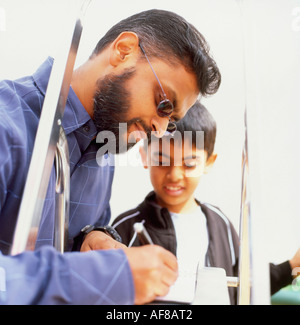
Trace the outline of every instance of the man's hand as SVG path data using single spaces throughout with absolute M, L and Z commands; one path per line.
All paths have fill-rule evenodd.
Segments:
M 178 266 L 176 257 L 170 252 L 162 247 L 155 245 L 147 245 L 140 247 L 133 247 L 129 248 L 123 244 L 118 242 L 108 235 L 100 231 L 91 231 L 86 237 L 81 247 L 81 252 L 92 250 L 107 249 L 123 249 L 127 257 L 132 273 L 135 290 L 135 304 L 144 304 L 153 301 L 158 296 L 163 296 L 167 294 L 171 285 L 176 281 L 178 274 Z
M 158 296 L 165 296 L 169 291 L 170 286 L 174 283 L 178 275 L 178 266 L 176 257 L 169 251 L 159 246 L 153 245 L 145 245 L 147 246 L 127 248 L 123 250 L 127 256 L 133 277 L 135 289 L 135 304 L 144 304 L 153 301 Z
M 87 234 L 82 244 L 80 251 L 82 252 L 91 251 L 89 250 L 112 249 L 125 248 L 127 247 L 123 244 L 115 240 L 110 236 L 101 231 L 91 231 L 91 232 Z

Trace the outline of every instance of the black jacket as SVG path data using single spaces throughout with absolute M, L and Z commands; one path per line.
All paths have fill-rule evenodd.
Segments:
M 127 211 L 116 218 L 112 224 L 121 236 L 124 244 L 128 245 L 134 235 L 134 231 L 133 227 L 134 223 L 144 221 L 144 225 L 155 244 L 162 246 L 176 255 L 176 238 L 174 226 L 169 212 L 166 208 L 162 208 L 156 205 L 154 200 L 155 196 L 155 192 L 150 192 L 143 202 L 134 209 Z M 205 216 L 206 216 L 209 239 L 209 244 L 206 259 L 206 266 L 217 267 L 225 269 L 227 276 L 237 276 L 238 268 L 239 238 L 232 224 L 223 214 L 219 209 L 206 203 L 204 204 L 197 201 Z M 229 288 L 230 299 L 232 304 L 236 304 L 236 288 Z M 140 246 L 138 238 L 136 238 L 132 246 Z
M 175 231 L 169 211 L 165 208 L 158 207 L 155 203 L 155 192 L 150 192 L 142 203 L 135 208 L 124 213 L 119 216 L 113 221 L 113 225 L 120 234 L 125 245 L 129 244 L 134 234 L 133 226 L 135 222 L 145 221 L 145 226 L 154 243 L 167 249 L 176 255 L 176 238 Z M 207 225 L 209 237 L 209 244 L 206 259 L 206 266 L 217 267 L 224 268 L 227 276 L 238 276 L 239 240 L 238 236 L 232 224 L 223 214 L 219 209 L 206 203 L 201 203 L 197 201 L 207 219 Z M 292 283 L 293 280 L 291 267 L 288 260 L 283 263 L 276 265 L 270 263 L 270 275 L 271 295 L 275 293 L 282 288 Z M 237 300 L 237 292 L 236 288 L 229 288 L 230 299 L 232 304 L 236 304 Z M 141 246 L 137 237 L 132 246 Z

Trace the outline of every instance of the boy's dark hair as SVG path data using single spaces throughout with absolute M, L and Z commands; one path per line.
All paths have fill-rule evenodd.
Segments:
M 221 76 L 218 68 L 215 62 L 209 54 L 209 47 L 201 33 L 195 27 L 180 16 L 172 12 L 161 10 L 153 9 L 136 14 L 121 21 L 112 27 L 98 43 L 95 48 L 92 55 L 97 55 L 117 38 L 122 32 L 127 31 L 135 32 L 149 57 L 155 57 L 163 59 L 173 64 L 180 62 L 185 66 L 187 70 L 193 72 L 197 77 L 197 82 L 200 93 L 204 96 L 213 94 L 218 90 L 221 80 Z M 142 53 L 140 58 L 145 59 Z
M 163 137 L 159 139 L 153 134 L 150 139 L 144 141 L 144 146 L 146 150 L 151 141 L 157 142 L 158 141 L 162 142 L 164 138 L 168 137 L 172 141 L 176 142 L 176 139 L 182 139 L 181 143 L 185 143 L 185 141 L 191 141 L 193 146 L 194 146 L 200 149 L 203 149 L 207 152 L 207 159 L 211 156 L 214 151 L 214 148 L 216 136 L 216 123 L 213 117 L 203 104 L 196 100 L 196 103 L 190 108 L 182 120 L 176 122 L 177 130 L 174 135 L 170 135 L 167 133 Z M 203 143 L 198 143 L 197 138 L 197 131 L 201 131 L 204 132 L 204 148 L 203 147 Z M 189 132 L 188 136 L 184 133 L 188 131 Z M 199 148 L 198 145 L 202 146 Z
M 216 124 L 215 120 L 208 110 L 199 101 L 195 101 L 197 102 L 190 108 L 186 114 L 183 119 L 176 123 L 177 128 L 176 132 L 180 132 L 183 140 L 184 138 L 184 131 L 192 131 L 192 145 L 196 146 L 197 142 L 196 139 L 197 131 L 204 131 L 204 149 L 207 153 L 207 158 L 209 158 L 214 151 L 214 148 L 216 136 Z

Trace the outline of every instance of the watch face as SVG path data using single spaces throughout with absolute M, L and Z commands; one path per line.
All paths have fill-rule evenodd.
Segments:
M 110 226 L 105 226 L 107 227 L 104 227 L 108 234 L 116 240 L 116 241 L 121 242 L 122 242 L 121 236 L 118 233 L 114 228 Z
M 81 233 L 85 234 L 86 235 L 92 231 L 94 230 L 99 231 L 105 232 L 105 233 L 109 235 L 114 239 L 119 242 L 122 243 L 122 241 L 121 237 L 118 233 L 114 228 L 110 226 L 100 227 L 96 227 L 92 225 L 87 225 L 81 229 Z

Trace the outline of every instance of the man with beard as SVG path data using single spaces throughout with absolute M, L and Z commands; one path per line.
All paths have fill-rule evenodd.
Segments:
M 199 96 L 216 93 L 220 83 L 220 73 L 209 53 L 205 39 L 193 26 L 176 14 L 160 10 L 150 10 L 132 16 L 114 25 L 99 42 L 88 61 L 74 71 L 62 125 L 67 136 L 70 154 L 70 186 L 69 251 L 62 255 L 54 250 L 53 243 L 55 204 L 55 169 L 52 170 L 34 251 L 23 253 L 13 257 L 7 255 L 10 249 L 39 119 L 53 61 L 49 57 L 33 75 L 14 81 L 1 81 L 0 86 L 0 252 L 0 304 L 142 304 L 152 301 L 156 296 L 165 295 L 177 277 L 177 261 L 173 255 L 159 246 L 147 246 L 136 248 L 127 248 L 118 241 L 118 235 L 106 227 L 110 219 L 110 209 L 109 202 L 114 169 L 112 165 L 98 166 L 95 155 L 103 145 L 96 134 L 111 133 L 116 139 L 114 153 L 126 151 L 130 134 L 144 134 L 148 136 L 153 131 L 159 138 L 167 131 L 173 131 L 176 126 L 174 122 L 182 118 Z M 128 131 L 124 134 L 119 134 L 119 123 L 126 123 Z M 70 252 L 79 249 L 84 253 Z

